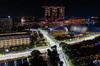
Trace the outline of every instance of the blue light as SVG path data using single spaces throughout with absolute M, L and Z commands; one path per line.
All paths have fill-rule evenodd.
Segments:
M 88 22 L 90 22 L 90 18 L 88 18 Z
M 94 23 L 92 24 L 95 24 L 95 21 L 94 20 L 90 20 Z
M 50 31 L 54 30 L 52 29 L 51 27 Z
M 7 17 L 10 18 L 10 16 Z
M 90 27 L 90 23 L 88 23 L 88 29 Z
M 61 53 L 60 55 L 65 55 L 65 53 Z
M 97 41 L 97 42 L 100 47 L 100 41 Z
M 95 22 L 92 23 L 95 24 Z

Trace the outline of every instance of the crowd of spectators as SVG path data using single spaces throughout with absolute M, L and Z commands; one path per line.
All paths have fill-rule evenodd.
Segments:
M 63 46 L 63 50 L 64 49 L 67 56 L 69 56 L 70 59 L 73 65 L 74 64 L 76 66 L 82 66 L 86 65 L 87 66 L 91 66 L 92 65 L 93 66 L 94 65 L 93 61 L 95 60 L 99 61 L 100 59 L 100 47 L 97 42 L 97 39 L 93 39 L 93 40 L 84 41 L 78 44 L 70 45 Z

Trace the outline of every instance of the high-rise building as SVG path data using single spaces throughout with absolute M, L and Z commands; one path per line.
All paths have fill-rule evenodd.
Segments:
M 54 21 L 58 19 L 65 19 L 65 14 L 64 16 L 65 12 L 64 14 L 65 10 L 65 7 L 59 6 L 42 6 L 42 8 L 45 8 L 45 21 L 46 19 L 50 21 Z
M 20 26 L 27 25 L 31 23 L 31 25 L 34 21 L 35 23 L 35 17 L 31 16 L 18 16 L 20 17 L 15 17 L 13 18 L 14 24 L 14 26 Z
M 13 26 L 12 18 L 0 18 L 0 32 L 7 32 L 11 31 L 11 29 Z

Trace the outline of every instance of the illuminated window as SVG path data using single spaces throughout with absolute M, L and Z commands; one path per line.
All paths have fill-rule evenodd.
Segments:
M 6 43 L 9 44 L 9 43 L 10 42 Z
M 11 40 L 11 43 L 13 43 L 13 40 Z
M 22 42 L 24 42 L 24 39 L 22 39 Z
M 3 44 L 5 44 L 5 41 L 3 41 Z
M 2 45 L 5 47 L 6 47 L 6 45 Z

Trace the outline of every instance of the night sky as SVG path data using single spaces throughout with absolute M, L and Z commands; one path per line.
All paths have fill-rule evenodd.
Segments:
M 40 7 L 45 5 L 48 6 L 65 6 L 66 8 L 65 15 L 68 16 L 84 17 L 99 16 L 100 18 L 100 4 L 99 0 L 0 0 L 0 16 L 9 16 L 7 15 L 14 16 L 31 16 L 40 17 L 44 16 L 44 9 Z

